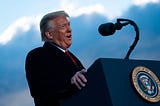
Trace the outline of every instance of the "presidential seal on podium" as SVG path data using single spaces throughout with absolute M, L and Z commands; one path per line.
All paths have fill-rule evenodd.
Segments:
M 143 66 L 138 66 L 137 68 L 136 66 L 132 72 L 132 82 L 134 86 L 134 87 L 138 93 L 139 93 L 141 97 L 150 102 L 159 102 L 160 100 L 160 82 L 157 76 L 149 69 Z

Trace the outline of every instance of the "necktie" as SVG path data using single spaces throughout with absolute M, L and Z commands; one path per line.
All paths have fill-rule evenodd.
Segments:
M 71 59 L 73 63 L 77 66 L 77 64 L 75 60 L 68 51 L 65 51 L 65 54 Z

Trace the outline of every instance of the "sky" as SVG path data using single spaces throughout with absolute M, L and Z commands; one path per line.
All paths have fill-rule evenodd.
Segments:
M 133 51 L 130 56 L 131 59 L 144 60 L 149 60 L 160 61 L 160 28 L 160 19 L 159 21 L 160 13 L 160 0 L 91 0 L 93 1 L 85 0 L 46 0 L 11 0 L 1 0 L 0 7 L 0 11 L 1 15 L 0 20 L 1 25 L 0 26 L 0 86 L 0 106 L 33 106 L 33 100 L 30 95 L 27 83 L 25 77 L 25 69 L 24 71 L 25 58 L 28 52 L 34 48 L 42 46 L 39 30 L 39 22 L 43 15 L 47 14 L 46 13 L 58 10 L 65 10 L 70 16 L 71 25 L 73 33 L 73 44 L 70 49 L 75 55 L 79 58 L 86 68 L 90 67 L 96 59 L 101 58 L 119 58 L 123 59 L 127 51 L 134 40 L 135 36 L 135 32 L 132 25 L 128 25 L 124 27 L 119 31 L 117 31 L 114 35 L 106 37 L 101 36 L 98 32 L 98 26 L 104 23 L 110 22 L 115 23 L 117 18 L 122 18 L 129 19 L 133 21 L 138 25 L 140 32 L 140 39 L 138 43 Z
M 137 5 L 142 6 L 142 7 L 148 3 L 157 3 L 160 1 L 158 0 L 140 0 L 142 1 L 136 0 L 118 0 L 120 1 L 114 0 L 111 1 L 107 0 L 103 0 L 100 2 L 97 0 L 92 0 L 92 2 L 85 0 L 84 3 L 77 0 L 61 0 L 57 1 L 53 0 L 41 1 L 36 1 L 38 0 L 32 1 L 30 0 L 26 1 L 18 0 L 14 1 L 4 0 L 1 4 L 0 10 L 1 16 L 0 24 L 1 23 L 0 29 L 1 33 L 0 39 L 0 43 L 4 43 L 11 39 L 15 34 L 17 29 L 20 28 L 25 31 L 28 30 L 29 24 L 36 24 L 38 30 L 38 23 L 40 19 L 45 13 L 50 12 L 56 10 L 64 10 L 72 16 L 74 17 L 78 16 L 82 14 L 89 14 L 95 12 L 97 12 L 104 15 L 109 19 L 113 19 L 114 17 L 121 16 L 123 12 L 125 12 L 129 7 L 133 5 Z M 7 35 L 8 37 L 5 36 Z

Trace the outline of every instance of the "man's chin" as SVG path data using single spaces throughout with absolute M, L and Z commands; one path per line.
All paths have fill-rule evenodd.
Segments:
M 68 49 L 72 44 L 73 43 L 68 43 L 67 47 L 68 45 Z

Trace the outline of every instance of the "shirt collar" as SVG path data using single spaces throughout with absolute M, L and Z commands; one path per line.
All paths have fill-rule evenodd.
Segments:
M 49 42 L 50 44 L 56 47 L 62 51 L 64 52 L 68 50 L 65 50 L 60 47 L 55 43 L 53 42 Z

